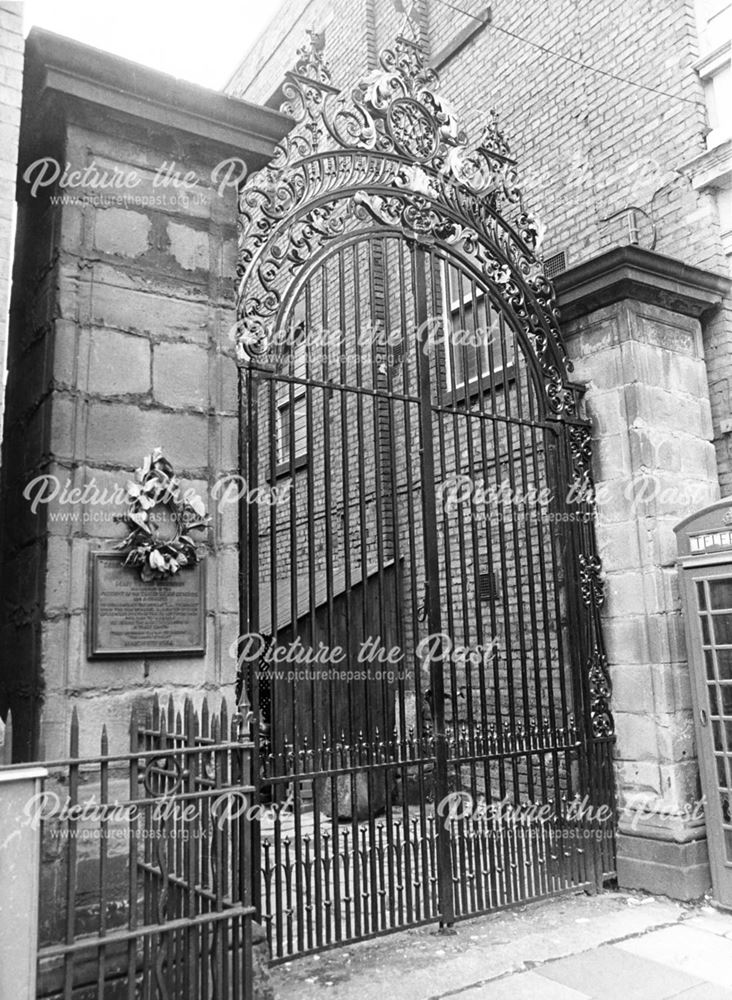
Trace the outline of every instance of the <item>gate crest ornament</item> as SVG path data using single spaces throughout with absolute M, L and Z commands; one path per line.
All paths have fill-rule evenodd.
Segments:
M 576 392 L 569 382 L 570 367 L 558 328 L 558 311 L 553 290 L 537 254 L 540 226 L 523 204 L 516 165 L 493 110 L 477 144 L 470 144 L 451 105 L 440 95 L 438 75 L 426 65 L 419 44 L 401 36 L 381 54 L 379 68 L 368 73 L 348 95 L 334 87 L 323 53 L 324 37 L 310 31 L 310 44 L 300 49 L 294 69 L 286 74 L 281 110 L 295 120 L 293 130 L 278 146 L 272 163 L 250 179 L 240 195 L 238 354 L 242 363 L 263 359 L 269 337 L 262 330 L 277 325 L 282 285 L 330 241 L 341 234 L 348 220 L 360 217 L 356 208 L 366 206 L 383 222 L 384 210 L 408 239 L 449 240 L 480 274 L 517 321 L 525 346 L 537 359 L 545 384 L 545 404 L 553 414 L 572 414 L 576 408 Z

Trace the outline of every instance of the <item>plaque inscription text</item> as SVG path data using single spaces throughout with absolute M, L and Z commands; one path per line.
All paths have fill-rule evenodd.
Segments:
M 123 565 L 124 556 L 117 553 L 94 552 L 91 557 L 90 615 L 89 626 L 89 658 L 96 658 L 200 655 L 205 652 L 205 572 L 203 562 L 185 569 L 167 579 L 143 582 L 136 569 Z

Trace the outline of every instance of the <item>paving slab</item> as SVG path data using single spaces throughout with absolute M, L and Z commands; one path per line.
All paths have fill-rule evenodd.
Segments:
M 553 981 L 540 974 L 532 972 L 513 974 L 506 978 L 462 991 L 452 1000 L 590 1000 L 590 995 Z
M 456 923 L 454 936 L 440 936 L 434 927 L 423 927 L 296 960 L 273 968 L 272 979 L 278 1000 L 319 1000 L 323 997 L 341 1000 L 424 1000 L 460 996 L 463 991 L 473 990 L 472 1000 L 478 989 L 498 988 L 500 979 L 510 973 L 538 972 L 537 965 L 682 921 L 689 911 L 682 904 L 632 894 L 608 892 L 593 896 L 583 894 L 566 896 Z M 692 979 L 685 985 L 692 985 L 698 980 Z M 574 986 L 583 996 L 582 987 Z
M 640 937 L 623 942 L 617 947 L 629 954 L 651 960 L 678 971 L 732 990 L 732 940 L 725 937 L 689 926 L 685 923 L 680 925 L 652 932 Z
M 588 990 L 593 1000 L 661 1000 L 676 996 L 680 992 L 703 983 L 703 977 L 696 976 L 645 957 L 641 957 L 616 946 L 604 946 L 542 966 L 541 975 L 577 990 Z
M 678 994 L 671 1000 L 732 1000 L 732 991 L 728 990 L 723 987 L 710 983 L 704 983 Z
M 691 916 L 685 923 L 686 926 L 716 934 L 723 937 L 732 938 L 732 913 L 728 913 L 717 911 L 710 907 L 705 907 L 695 916 Z

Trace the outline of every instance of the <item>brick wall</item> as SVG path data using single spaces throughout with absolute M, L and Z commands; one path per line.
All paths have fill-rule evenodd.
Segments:
M 23 4 L 16 2 L 1 2 L 0 7 L 0 374 L 0 386 L 4 387 L 8 313 L 11 267 L 11 247 L 15 197 L 15 186 L 20 117 L 23 59 Z M 4 393 L 0 388 L 0 428 L 2 423 Z

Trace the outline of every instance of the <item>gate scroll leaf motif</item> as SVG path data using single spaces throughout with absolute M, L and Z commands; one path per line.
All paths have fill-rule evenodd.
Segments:
M 594 554 L 579 554 L 581 595 L 590 617 L 591 641 L 587 669 L 590 703 L 590 717 L 593 736 L 597 738 L 611 738 L 615 733 L 614 722 L 610 706 L 612 687 L 607 659 L 604 648 L 600 616 L 600 611 L 605 601 L 605 588 L 600 559 Z M 573 479 L 569 490 L 575 498 L 579 510 L 587 517 L 595 517 L 597 510 L 595 491 L 591 470 L 591 432 L 588 426 L 574 426 L 569 431 L 569 443 L 573 469 Z M 594 537 L 590 531 L 587 541 L 587 549 L 594 548 Z

